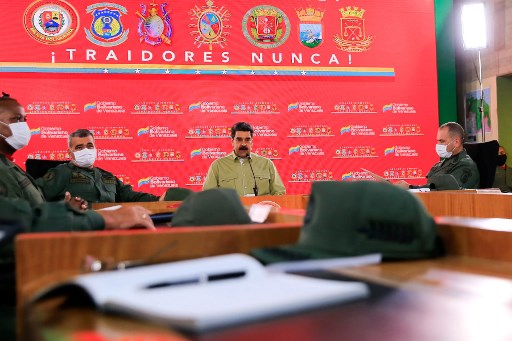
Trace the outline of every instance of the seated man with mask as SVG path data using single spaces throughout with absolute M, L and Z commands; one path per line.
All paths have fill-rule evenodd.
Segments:
M 503 192 L 507 193 L 512 192 L 511 182 L 510 175 L 510 171 L 507 166 L 506 161 L 507 163 L 507 155 L 506 151 L 504 147 L 500 145 L 498 151 L 496 170 L 494 181 L 492 187 L 495 188 L 499 188 Z
M 86 129 L 79 129 L 70 134 L 68 141 L 69 147 L 69 152 L 72 159 L 69 163 L 60 165 L 48 171 L 43 177 L 36 180 L 38 184 L 42 189 L 47 200 L 52 201 L 61 200 L 64 196 L 66 192 L 70 192 L 72 196 L 79 196 L 89 202 L 95 203 L 102 202 L 146 202 L 164 200 L 166 192 L 159 197 L 148 193 L 134 191 L 130 185 L 123 184 L 120 180 L 111 173 L 100 168 L 93 166 L 96 160 L 97 154 L 94 137 L 92 133 Z
M 147 210 L 138 206 L 123 207 L 117 211 L 97 211 L 85 210 L 83 201 L 79 198 L 73 198 L 68 194 L 65 202 L 48 203 L 34 179 L 13 162 L 13 154 L 18 150 L 26 146 L 30 139 L 30 131 L 23 108 L 18 101 L 4 93 L 0 100 L 0 219 L 4 221 L 19 221 L 29 232 L 68 231 L 113 229 L 127 229 L 133 227 L 141 227 L 155 229 Z
M 436 151 L 438 155 L 442 160 L 435 164 L 426 176 L 429 181 L 432 176 L 441 176 L 445 174 L 453 175 L 458 184 L 460 189 L 475 189 L 479 187 L 480 177 L 476 163 L 469 156 L 463 146 L 464 134 L 464 130 L 461 125 L 455 122 L 449 122 L 440 126 L 438 130 L 437 137 Z M 395 183 L 397 185 L 405 189 L 427 187 L 430 185 L 418 186 L 414 186 L 402 180 Z
M 23 199 L 27 201 L 30 205 L 36 205 L 46 201 L 41 189 L 36 184 L 34 179 L 14 163 L 13 155 L 18 150 L 28 145 L 31 135 L 30 130 L 26 122 L 26 115 L 23 108 L 17 100 L 2 92 L 3 96 L 0 99 L 0 175 L 0 194 L 9 197 Z M 80 198 L 76 197 L 72 198 L 68 192 L 63 197 L 69 204 L 78 209 L 87 209 L 87 203 Z

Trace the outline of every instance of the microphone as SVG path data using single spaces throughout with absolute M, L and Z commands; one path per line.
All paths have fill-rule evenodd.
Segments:
M 247 157 L 251 170 L 253 177 L 254 181 L 254 185 L 253 189 L 255 196 L 258 196 L 258 188 L 256 180 L 255 173 L 254 173 L 251 161 L 251 157 L 248 153 Z

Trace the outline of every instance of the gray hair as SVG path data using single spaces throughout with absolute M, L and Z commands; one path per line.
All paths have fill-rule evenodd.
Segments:
M 90 130 L 86 129 L 77 129 L 77 130 L 71 133 L 68 138 L 68 145 L 70 149 L 71 147 L 71 139 L 77 137 L 82 138 L 90 136 L 92 136 L 92 137 L 94 141 L 94 135 Z

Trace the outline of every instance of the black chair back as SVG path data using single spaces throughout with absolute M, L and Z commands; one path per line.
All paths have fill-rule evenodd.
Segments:
M 27 159 L 25 163 L 26 168 L 26 172 L 30 175 L 35 179 L 39 178 L 45 175 L 48 170 L 56 167 L 61 164 L 68 163 L 70 160 L 63 160 L 59 161 L 53 160 L 28 159 Z
M 480 184 L 479 188 L 491 188 L 493 184 L 496 172 L 496 167 L 499 145 L 498 141 L 494 140 L 488 142 L 476 143 L 464 143 L 464 147 L 469 155 L 475 162 L 478 168 L 480 175 Z

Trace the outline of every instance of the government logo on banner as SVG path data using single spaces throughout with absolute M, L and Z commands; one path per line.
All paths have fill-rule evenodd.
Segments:
M 98 148 L 97 155 L 97 160 L 100 161 L 126 161 L 127 157 L 125 156 L 124 152 L 122 152 L 117 149 L 107 149 L 103 148 L 103 149 Z
M 179 187 L 177 181 L 167 176 L 155 176 L 151 175 L 153 176 L 149 176 L 141 178 L 137 181 L 137 186 L 138 188 L 145 187 L 162 189 L 173 188 Z
M 288 112 L 295 111 L 297 111 L 301 113 L 323 113 L 324 111 L 321 105 L 318 105 L 314 102 L 293 102 L 295 103 L 290 103 L 288 106 Z
M 217 147 L 201 147 L 203 148 L 199 148 L 191 150 L 190 154 L 190 158 L 192 159 L 196 157 L 203 159 L 217 159 L 226 156 L 227 154 L 226 152 Z
M 286 136 L 292 138 L 299 137 L 330 137 L 334 136 L 331 127 L 326 125 L 301 125 L 299 126 L 294 126 L 289 129 L 289 134 Z
M 87 39 L 97 45 L 108 47 L 116 46 L 124 42 L 128 37 L 129 29 L 124 29 L 121 19 L 122 14 L 127 14 L 126 8 L 118 4 L 106 3 L 96 3 L 98 4 L 89 5 L 86 10 L 86 14 L 91 14 L 93 18 L 90 27 L 90 29 L 84 28 Z
M 152 46 L 156 46 L 162 44 L 170 45 L 173 32 L 170 14 L 166 9 L 167 3 L 164 3 L 159 6 L 151 1 L 150 8 L 145 4 L 141 4 L 142 12 L 135 12 L 139 19 L 138 29 L 138 33 L 140 37 L 140 43 L 144 42 Z
M 28 154 L 27 157 L 28 159 L 49 160 L 58 160 L 60 161 L 65 160 L 69 160 L 70 158 L 69 152 L 66 150 L 37 150 Z
M 382 113 L 386 113 L 387 112 L 395 114 L 415 114 L 417 113 L 415 107 L 406 103 L 391 103 L 383 105 L 382 109 Z
M 375 135 L 375 131 L 371 128 L 365 125 L 356 124 L 354 125 L 350 125 L 344 126 L 340 128 L 340 135 L 346 135 L 344 134 L 355 136 L 373 136 Z
M 283 44 L 288 38 L 290 34 L 290 23 L 288 18 L 285 13 L 275 6 L 261 5 L 253 8 L 248 11 L 243 18 L 242 25 L 243 34 L 248 41 L 255 46 L 265 49 L 275 48 Z
M 200 7 L 196 5 L 193 9 L 189 11 L 190 18 L 194 23 L 188 26 L 194 29 L 190 34 L 195 37 L 194 44 L 200 47 L 203 45 L 208 45 L 210 51 L 213 49 L 213 45 L 218 45 L 224 49 L 229 34 L 228 30 L 233 26 L 227 24 L 231 16 L 230 12 L 223 7 L 219 8 L 213 5 L 214 1 L 210 0 L 206 1 L 207 6 Z
M 414 167 L 395 167 L 387 169 L 384 172 L 384 177 L 388 179 L 401 180 L 409 180 L 413 179 L 424 178 L 422 170 L 418 168 Z
M 122 140 L 133 139 L 130 132 L 130 128 L 123 126 L 94 126 L 89 129 L 94 136 L 95 140 Z
M 356 170 L 358 171 L 350 171 L 343 173 L 340 180 L 343 181 L 358 181 L 363 180 L 374 181 L 374 179 L 368 172 L 364 171 Z
M 31 135 L 34 136 L 34 135 L 38 136 L 42 139 L 66 139 L 70 136 L 68 131 L 63 129 L 62 127 L 53 126 L 51 127 L 40 127 L 34 128 L 30 130 Z
M 173 148 L 164 148 L 150 149 L 144 148 L 139 150 L 134 153 L 134 157 L 130 162 L 183 162 L 182 154 L 180 150 L 177 150 Z
M 305 183 L 315 181 L 327 181 L 333 179 L 333 171 L 326 169 L 321 170 L 296 170 L 291 173 L 290 178 L 287 182 L 294 183 Z
M 234 104 L 232 114 L 280 114 L 277 104 L 270 101 L 252 101 L 250 102 L 242 102 Z
M 300 9 L 296 10 L 296 12 L 300 21 L 299 28 L 299 38 L 301 43 L 305 46 L 310 48 L 314 48 L 322 44 L 323 40 L 323 27 L 322 20 L 325 10 L 315 9 L 311 7 L 307 7 L 306 9 Z
M 269 126 L 263 125 L 253 125 L 254 133 L 255 136 L 262 137 L 276 137 L 278 136 L 277 131 L 273 128 Z
M 203 186 L 204 181 L 206 177 L 206 173 L 192 173 L 194 174 L 190 174 L 188 179 L 188 183 L 185 184 L 188 186 Z
M 231 128 L 227 126 L 213 125 L 209 125 L 205 126 L 194 126 L 189 128 L 187 136 L 184 138 L 193 139 L 219 138 L 229 138 L 231 135 Z
M 395 155 L 393 156 L 402 157 L 416 157 L 419 155 L 417 151 L 410 146 L 390 146 L 392 147 L 385 148 L 384 151 L 384 156 Z
M 342 16 L 341 19 L 341 35 L 334 35 L 334 41 L 339 49 L 346 52 L 363 52 L 369 50 L 373 41 L 373 36 L 366 36 L 365 25 L 365 20 L 363 18 L 365 10 L 362 8 L 348 6 L 339 10 Z
M 77 106 L 75 103 L 66 101 L 53 101 L 49 102 L 45 101 L 37 101 L 29 103 L 25 106 L 25 110 L 27 114 L 36 115 L 44 115 L 48 114 L 63 115 L 75 114 L 74 115 L 80 114 L 77 110 Z
M 175 102 L 169 101 L 142 101 L 144 102 L 139 102 L 134 105 L 131 114 L 139 115 L 150 114 L 183 114 L 182 108 L 181 104 Z
M 141 137 L 146 136 L 150 138 L 174 138 L 178 137 L 178 135 L 175 130 L 174 130 L 167 126 L 145 126 L 147 127 L 142 127 L 137 130 L 137 137 Z
M 319 147 L 315 145 L 297 145 L 295 146 L 291 146 L 289 149 L 289 155 L 298 154 L 296 155 L 305 156 L 322 156 L 326 155 L 322 148 Z
M 40 43 L 51 45 L 64 43 L 73 38 L 76 33 L 79 26 L 79 18 L 78 14 L 72 5 L 65 1 L 61 0 L 41 0 L 33 2 L 25 11 L 24 16 L 24 25 L 29 36 Z M 5 12 L 7 20 L 10 17 Z
M 116 174 L 118 173 L 114 174 L 116 178 L 120 180 L 123 184 L 129 185 L 131 180 L 131 177 L 123 173 L 121 174 Z
M 84 113 L 89 111 L 94 110 L 98 113 L 113 114 L 121 114 L 126 112 L 126 111 L 123 106 L 114 101 L 92 101 L 94 102 L 86 103 L 84 106 Z
M 197 101 L 199 102 L 194 102 L 189 105 L 189 112 L 198 111 L 196 112 L 207 113 L 226 113 L 228 112 L 227 107 L 223 105 L 216 101 Z
M 344 101 L 335 104 L 333 108 L 335 110 L 330 113 L 337 114 L 376 114 L 377 112 L 375 108 L 374 104 L 368 101 Z
M 380 136 L 420 136 L 424 135 L 421 128 L 420 124 L 390 124 L 383 127 Z
M 273 147 L 256 147 L 258 148 L 253 148 L 251 153 L 254 153 L 261 156 L 274 160 L 278 160 L 282 159 L 280 156 L 278 149 Z
M 378 157 L 375 147 L 367 145 L 368 146 L 342 146 L 336 149 L 334 158 L 339 159 L 362 158 L 374 158 Z

